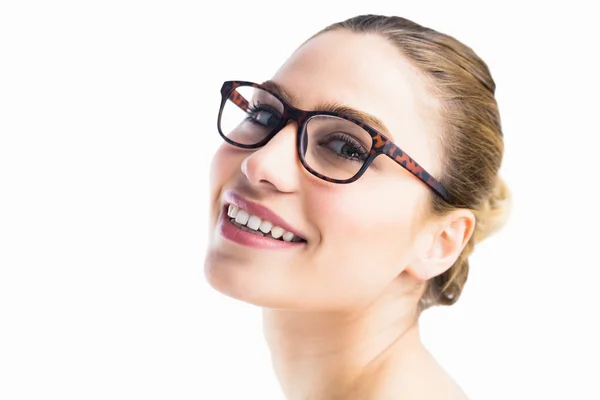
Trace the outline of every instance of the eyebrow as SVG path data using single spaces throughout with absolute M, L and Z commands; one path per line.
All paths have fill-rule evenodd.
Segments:
M 367 113 L 336 102 L 324 102 L 319 104 L 313 111 L 324 111 L 342 114 L 363 122 L 393 140 L 388 130 L 383 122 L 379 118 Z M 296 98 L 289 93 L 283 86 L 271 80 L 267 80 L 260 85 L 280 96 L 283 100 L 292 105 L 296 104 Z
M 280 97 L 288 103 L 293 105 L 295 102 L 295 98 L 288 92 L 283 88 L 283 86 L 271 80 L 267 80 L 260 85 L 271 91 Z

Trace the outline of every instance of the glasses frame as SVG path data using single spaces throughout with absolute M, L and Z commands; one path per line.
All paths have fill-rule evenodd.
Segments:
M 341 113 L 326 111 L 307 111 L 299 109 L 289 104 L 277 94 L 259 84 L 246 81 L 225 81 L 221 89 L 222 100 L 219 111 L 217 125 L 220 136 L 228 143 L 238 148 L 251 149 L 259 148 L 265 145 L 291 121 L 297 122 L 297 152 L 303 167 L 313 175 L 328 182 L 340 184 L 345 184 L 354 182 L 360 178 L 378 155 L 385 155 L 401 166 L 424 183 L 437 195 L 447 202 L 451 203 L 451 197 L 442 184 L 438 181 L 412 158 L 398 146 L 385 136 L 364 122 Z M 309 120 L 316 116 L 331 116 L 341 118 L 352 122 L 364 129 L 372 138 L 372 146 L 360 170 L 351 178 L 343 180 L 330 178 L 321 174 L 310 167 L 306 161 L 302 149 L 303 138 L 306 133 L 306 127 Z M 246 145 L 235 142 L 228 138 L 221 130 L 221 119 L 224 107 L 228 99 L 246 112 L 251 104 L 236 89 L 245 86 L 253 87 L 265 91 L 279 100 L 283 106 L 283 111 L 280 124 L 274 128 L 272 133 L 256 144 Z

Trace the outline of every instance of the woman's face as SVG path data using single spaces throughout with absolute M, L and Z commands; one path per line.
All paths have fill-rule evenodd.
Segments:
M 210 238 L 205 265 L 206 278 L 214 288 L 232 297 L 264 307 L 309 310 L 338 310 L 359 307 L 373 300 L 419 256 L 418 239 L 426 218 L 428 187 L 389 158 L 381 155 L 358 181 L 348 184 L 329 183 L 310 174 L 301 164 L 296 147 L 297 125 L 291 122 L 261 149 L 249 150 L 236 148 L 224 142 L 215 155 L 211 169 Z M 435 103 L 415 71 L 391 44 L 379 36 L 335 31 L 317 36 L 298 49 L 272 78 L 292 99 L 293 106 L 310 111 L 325 103 L 340 104 L 374 116 L 386 126 L 383 133 L 436 177 L 440 168 L 433 114 Z M 243 231 L 231 223 L 226 211 L 231 202 L 260 218 L 278 223 L 305 240 L 301 242 L 289 242 L 263 237 Z

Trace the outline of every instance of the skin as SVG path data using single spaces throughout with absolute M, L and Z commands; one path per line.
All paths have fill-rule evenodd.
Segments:
M 263 307 L 264 330 L 277 376 L 288 399 L 387 399 L 391 398 L 462 399 L 467 398 L 420 343 L 417 306 L 426 281 L 451 267 L 472 234 L 475 220 L 471 211 L 459 209 L 441 217 L 428 213 L 429 188 L 389 158 L 380 156 L 372 167 L 356 182 L 342 185 L 329 183 L 312 176 L 302 166 L 296 152 L 296 124 L 290 123 L 261 149 L 242 150 L 224 143 L 215 154 L 211 170 L 211 192 L 210 238 L 205 265 L 206 280 L 217 290 L 227 295 Z M 385 134 L 435 176 L 439 177 L 441 151 L 436 139 L 440 128 L 436 116 L 437 101 L 428 91 L 419 73 L 392 45 L 379 36 L 353 33 L 339 30 L 320 35 L 301 46 L 274 75 L 272 80 L 284 88 L 296 107 L 311 111 L 323 103 L 338 103 L 370 114 L 383 122 Z M 224 207 L 222 193 L 231 190 L 276 212 L 304 236 L 308 243 L 292 249 L 278 250 L 257 249 L 232 242 L 219 234 L 216 223 Z

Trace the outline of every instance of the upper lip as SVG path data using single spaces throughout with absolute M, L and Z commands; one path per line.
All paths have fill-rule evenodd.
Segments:
M 278 226 L 285 230 L 293 233 L 294 235 L 306 240 L 304 236 L 291 227 L 286 221 L 274 212 L 266 207 L 248 200 L 233 191 L 226 191 L 223 197 L 225 204 L 231 204 L 258 217 L 262 220 L 266 220 L 274 224 L 274 226 Z

